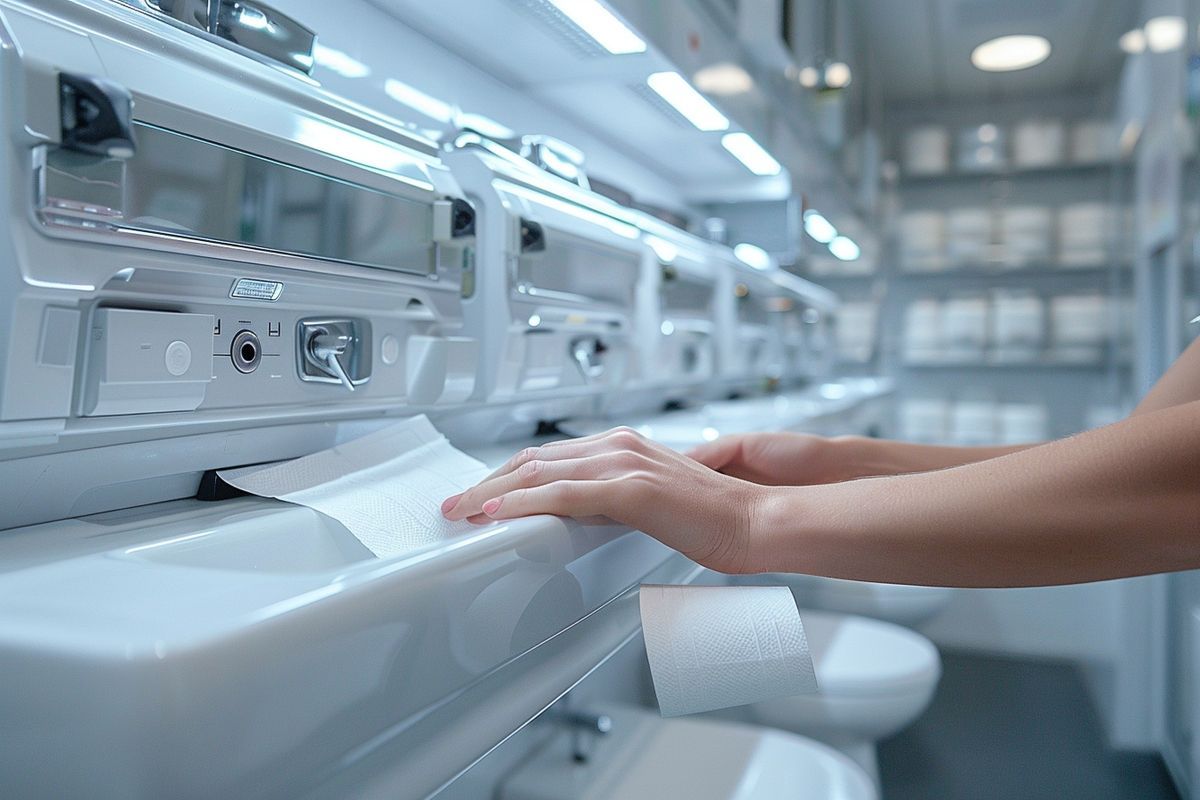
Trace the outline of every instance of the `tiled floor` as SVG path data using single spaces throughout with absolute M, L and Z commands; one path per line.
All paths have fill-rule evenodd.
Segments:
M 1155 800 L 1179 798 L 1161 761 L 1152 755 L 1113 753 L 1106 748 L 1100 723 L 1078 671 L 1073 666 L 949 653 L 943 655 L 944 675 L 930 710 L 910 728 L 880 745 L 879 758 L 885 800 L 1056 800 L 1124 798 Z

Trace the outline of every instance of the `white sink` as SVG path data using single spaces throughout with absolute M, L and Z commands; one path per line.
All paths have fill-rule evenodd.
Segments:
M 638 630 L 636 587 L 641 582 L 687 582 L 700 568 L 643 534 L 612 527 L 585 528 L 545 515 L 487 527 L 394 559 L 376 560 L 341 526 L 303 507 L 247 497 L 215 503 L 185 501 L 8 531 L 0 538 L 0 672 L 9 690 L 0 694 L 5 733 L 0 753 L 0 782 L 9 796 L 121 798 L 280 797 L 292 798 L 425 797 L 541 711 Z

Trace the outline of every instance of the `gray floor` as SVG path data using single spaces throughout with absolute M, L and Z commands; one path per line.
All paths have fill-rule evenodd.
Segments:
M 1179 797 L 1160 759 L 1152 755 L 1113 753 L 1106 748 L 1099 720 L 1078 671 L 1070 665 L 944 653 L 944 676 L 930 709 L 913 727 L 882 743 L 878 752 L 885 800 L 958 800 L 1007 800 L 1136 798 L 1142 800 Z

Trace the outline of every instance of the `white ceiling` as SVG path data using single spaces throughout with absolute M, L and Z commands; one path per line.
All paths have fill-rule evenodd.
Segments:
M 1052 93 L 1114 84 L 1123 58 L 1116 39 L 1135 24 L 1137 3 L 1132 0 L 842 0 L 849 3 L 850 19 L 856 32 L 859 56 L 867 61 L 870 79 L 887 103 L 960 100 L 983 101 L 1033 93 Z M 985 73 L 973 68 L 968 57 L 975 46 L 998 35 L 1030 33 L 1046 36 L 1054 47 L 1048 60 L 1034 68 L 1008 73 Z
M 678 183 L 687 195 L 688 184 L 697 181 L 744 181 L 748 173 L 720 145 L 720 135 L 699 132 L 644 88 L 646 76 L 655 71 L 676 68 L 652 47 L 645 54 L 614 56 L 607 54 L 560 17 L 545 12 L 546 4 L 524 0 L 457 0 L 454 14 L 447 14 L 444 5 L 423 0 L 369 0 L 374 5 L 511 86 L 546 103 L 637 160 L 656 173 Z

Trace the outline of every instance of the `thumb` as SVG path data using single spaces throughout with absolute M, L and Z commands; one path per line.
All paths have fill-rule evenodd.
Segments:
M 687 452 L 687 456 L 713 470 L 721 470 L 740 459 L 742 450 L 742 442 L 740 437 L 734 436 L 727 436 L 698 446 Z

